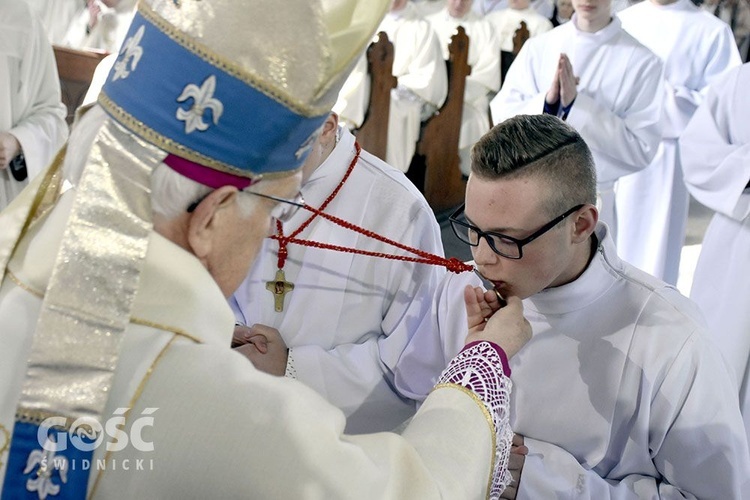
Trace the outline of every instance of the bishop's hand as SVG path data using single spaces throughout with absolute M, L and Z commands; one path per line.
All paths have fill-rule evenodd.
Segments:
M 467 286 L 464 291 L 464 297 L 467 313 L 469 333 L 466 339 L 466 343 L 483 340 L 492 342 L 500 346 L 509 359 L 522 348 L 531 338 L 531 328 L 530 324 L 523 315 L 523 307 L 520 299 L 512 296 L 507 298 L 507 305 L 502 307 L 496 293 L 492 290 L 487 291 L 479 287 Z
M 288 348 L 277 329 L 262 324 L 256 324 L 251 327 L 236 324 L 232 344 L 232 348 L 249 359 L 257 369 L 273 375 L 284 376 L 288 357 Z

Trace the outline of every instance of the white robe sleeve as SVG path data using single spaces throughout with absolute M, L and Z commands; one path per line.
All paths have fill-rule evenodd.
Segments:
M 395 291 L 382 314 L 381 331 L 362 336 L 365 341 L 337 345 L 329 349 L 311 343 L 291 348 L 290 355 L 297 378 L 320 393 L 330 402 L 350 414 L 353 410 L 367 416 L 369 411 L 376 411 L 378 406 L 390 405 L 396 412 L 404 404 L 398 401 L 405 399 L 393 390 L 394 371 L 400 357 L 420 321 L 427 316 L 431 298 L 445 270 L 438 266 L 391 261 L 390 266 L 381 265 L 382 271 L 389 273 L 387 290 Z M 438 227 L 428 207 L 422 207 L 397 241 L 433 254 L 442 255 L 443 250 Z M 360 429 L 349 427 L 348 432 L 361 432 Z
M 746 115 L 738 111 L 750 108 L 750 97 L 747 92 L 750 81 L 750 66 L 746 64 L 729 73 L 709 89 L 707 97 L 695 113 L 679 141 L 682 164 L 686 183 L 690 192 L 698 201 L 712 209 L 736 220 L 742 220 L 750 216 L 750 196 L 743 194 L 750 178 L 748 167 L 750 163 L 750 142 Z
M 661 139 L 662 129 L 660 119 L 662 111 L 664 92 L 663 66 L 655 57 L 644 64 L 637 61 L 617 60 L 617 64 L 623 64 L 633 69 L 627 71 L 620 92 L 628 92 L 627 104 L 621 112 L 617 113 L 584 91 L 579 91 L 567 120 L 584 138 L 591 149 L 608 159 L 606 170 L 600 171 L 598 182 L 613 181 L 620 177 L 646 168 L 656 154 Z
M 467 285 L 483 286 L 473 273 L 463 273 L 459 275 L 446 274 L 434 293 L 430 311 L 423 318 L 416 329 L 408 345 L 399 359 L 395 372 L 395 383 L 398 391 L 410 398 L 421 401 L 428 395 L 442 369 L 450 360 L 453 354 L 460 351 L 468 334 L 468 328 L 465 314 L 456 311 L 457 308 L 464 308 L 463 291 Z
M 705 40 L 697 47 L 698 51 L 706 53 L 695 55 L 694 60 L 708 62 L 702 71 L 698 72 L 700 81 L 682 82 L 678 85 L 667 82 L 666 87 L 664 106 L 664 129 L 663 134 L 665 138 L 678 138 L 686 126 L 698 106 L 705 97 L 708 86 L 729 69 L 738 66 L 742 63 L 734 38 L 729 26 L 722 26 L 724 28 L 713 34 L 713 39 Z
M 17 138 L 23 150 L 29 178 L 33 178 L 47 167 L 48 163 L 68 137 L 68 127 L 65 121 L 66 109 L 62 103 L 59 79 L 53 50 L 38 19 L 34 18 L 32 24 L 32 35 L 24 46 L 25 51 L 21 61 L 19 90 L 14 100 L 19 106 L 20 115 L 9 132 Z M 12 110 L 15 116 L 17 110 Z
M 331 110 L 338 114 L 340 123 L 341 121 L 351 130 L 359 128 L 363 123 L 369 102 L 370 94 L 371 80 L 368 71 L 368 64 L 366 52 L 358 59 L 355 67 L 352 72 L 344 83 L 339 93 L 337 101 Z
M 694 332 L 687 340 L 671 365 L 667 366 L 655 393 L 650 398 L 651 404 L 649 410 L 635 409 L 649 412 L 649 428 L 641 430 L 648 433 L 648 452 L 658 473 L 658 477 L 631 473 L 624 475 L 618 474 L 618 464 L 588 466 L 579 464 L 575 457 L 557 446 L 532 439 L 524 440 L 529 452 L 523 467 L 518 499 L 562 498 L 595 499 L 658 498 L 662 499 L 725 498 L 747 498 L 750 479 L 741 464 L 747 465 L 746 443 L 742 442 L 743 430 L 732 424 L 741 420 L 736 402 L 736 388 L 730 381 L 724 361 L 705 335 Z M 732 467 L 727 461 L 737 460 Z
M 244 358 L 226 349 L 182 342 L 172 346 L 157 367 L 132 412 L 139 415 L 146 408 L 158 408 L 154 418 L 154 451 L 139 454 L 132 446 L 113 455 L 119 465 L 128 462 L 133 468 L 140 457 L 147 468 L 153 462 L 153 471 L 123 473 L 104 471 L 94 497 L 117 498 L 126 490 L 132 498 L 267 498 L 374 499 L 394 498 L 413 499 L 441 498 L 486 499 L 493 461 L 493 429 L 480 403 L 463 391 L 451 388 L 436 389 L 401 435 L 387 433 L 353 436 L 343 435 L 345 420 L 343 414 L 301 383 L 260 373 Z
M 542 114 L 544 107 L 544 101 L 551 82 L 540 82 L 534 67 L 534 48 L 537 41 L 530 39 L 524 44 L 507 73 L 499 93 L 491 100 L 490 107 L 493 123 L 497 124 L 511 117 L 521 114 Z
M 469 45 L 469 63 L 471 67 L 471 72 L 466 78 L 464 100 L 471 103 L 483 102 L 486 110 L 486 99 L 488 94 L 499 91 L 500 85 L 500 68 L 499 64 L 500 52 L 500 45 L 490 24 L 483 20 L 474 25 Z
M 412 47 L 400 46 L 400 51 L 408 51 L 407 64 L 403 73 L 397 74 L 396 62 L 394 59 L 394 72 L 398 79 L 398 85 L 405 87 L 418 96 L 419 98 L 437 108 L 442 105 L 447 95 L 448 85 L 447 73 L 445 64 L 437 35 L 428 23 L 424 21 L 419 24 L 419 29 L 415 34 L 415 39 Z M 401 59 L 400 53 L 397 58 Z M 402 40 L 397 40 L 400 44 Z

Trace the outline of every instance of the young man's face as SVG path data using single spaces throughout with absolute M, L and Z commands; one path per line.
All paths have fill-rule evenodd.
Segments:
M 497 290 L 504 295 L 513 295 L 524 299 L 546 288 L 561 285 L 575 279 L 581 269 L 576 269 L 575 251 L 576 247 L 572 237 L 574 213 L 543 235 L 522 247 L 522 259 L 514 260 L 496 254 L 489 246 L 485 238 L 481 238 L 478 247 L 472 247 L 473 257 L 482 274 L 495 283 Z M 524 239 L 538 230 L 560 214 L 550 214 L 543 207 L 543 202 L 550 191 L 543 181 L 534 177 L 509 180 L 487 180 L 471 175 L 467 185 L 465 214 L 469 222 L 481 230 L 499 233 L 518 239 Z
M 578 19 L 592 25 L 596 26 L 600 29 L 608 24 L 611 17 L 611 0 L 572 0 L 572 4 Z

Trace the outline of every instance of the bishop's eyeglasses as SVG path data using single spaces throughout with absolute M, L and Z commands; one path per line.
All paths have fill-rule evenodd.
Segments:
M 462 204 L 449 218 L 454 233 L 461 241 L 473 247 L 477 247 L 482 237 L 486 240 L 490 248 L 498 255 L 514 260 L 521 259 L 523 255 L 523 247 L 543 235 L 573 213 L 585 206 L 585 204 L 576 205 L 561 215 L 553 219 L 529 236 L 523 239 L 519 239 L 496 232 L 488 231 L 483 231 L 469 222 L 464 215 L 465 204 Z
M 253 191 L 238 190 L 241 192 L 257 196 L 275 201 L 278 203 L 271 211 L 270 215 L 275 219 L 282 222 L 287 222 L 296 214 L 299 209 L 305 207 L 305 202 L 301 192 L 298 192 L 293 199 L 282 198 Z M 209 193 L 192 203 L 187 209 L 187 213 L 192 213 Z

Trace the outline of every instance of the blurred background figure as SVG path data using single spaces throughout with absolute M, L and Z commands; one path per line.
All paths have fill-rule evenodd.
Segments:
M 69 29 L 71 24 L 76 17 L 86 5 L 87 0 L 26 0 L 43 24 L 49 40 L 53 44 L 62 44 Z
M 556 27 L 569 21 L 573 15 L 574 11 L 572 3 L 572 0 L 556 0 L 554 6 L 553 13 L 550 18 L 553 27 Z
M 484 16 L 490 13 L 505 9 L 509 7 L 509 0 L 475 0 L 472 8 L 474 12 L 481 16 Z M 554 8 L 554 0 L 533 0 L 529 3 L 533 9 L 546 18 L 551 18 Z
M 488 13 L 485 18 L 493 27 L 496 35 L 499 40 L 501 50 L 511 52 L 513 51 L 513 37 L 516 31 L 519 27 L 522 21 L 526 24 L 530 37 L 543 33 L 552 29 L 553 25 L 548 18 L 540 14 L 530 6 L 530 0 L 509 0 L 507 8 Z
M 61 44 L 67 46 L 78 49 L 97 49 L 109 52 L 117 52 L 124 39 L 134 15 L 137 0 L 87 0 L 86 4 L 78 13 L 71 23 Z
M 463 26 L 469 38 L 469 46 L 468 63 L 471 67 L 471 72 L 466 78 L 464 94 L 464 103 L 459 143 L 460 168 L 463 175 L 468 176 L 470 169 L 469 153 L 471 148 L 490 128 L 489 114 L 488 110 L 489 100 L 500 88 L 500 54 L 499 43 L 490 23 L 471 10 L 473 0 L 448 0 L 445 8 L 426 18 L 432 25 L 439 37 L 444 59 L 449 59 L 448 46 L 458 26 Z
M 445 100 L 448 89 L 447 72 L 438 37 L 429 23 L 421 17 L 416 8 L 409 0 L 395 0 L 389 12 L 376 30 L 385 32 L 394 48 L 392 75 L 398 79 L 398 85 L 391 93 L 388 127 L 386 162 L 403 172 L 408 170 L 420 134 L 421 122 L 432 116 Z M 365 52 L 343 86 L 334 109 L 343 124 L 351 130 L 359 128 L 365 119 L 369 102 L 371 83 Z
M 743 62 L 747 62 L 750 57 L 750 4 L 745 0 L 705 0 L 700 4 L 701 7 L 725 22 L 729 25 L 735 37 Z
M 747 311 L 747 305 L 750 301 L 750 281 L 747 276 L 750 268 L 750 151 L 750 122 L 746 119 L 750 109 L 750 63 L 728 72 L 711 86 L 705 99 L 696 111 L 679 140 L 685 178 L 690 193 L 701 203 L 715 211 L 704 238 L 700 255 L 696 268 L 690 296 L 701 308 L 714 339 L 735 373 L 746 433 L 750 440 L 750 328 L 750 315 Z
M 0 0 L 0 210 L 6 207 L 21 190 L 27 185 L 28 181 L 44 169 L 68 136 L 68 128 L 65 121 L 66 109 L 61 100 L 60 86 L 53 52 L 42 24 L 26 2 L 15 0 Z
M 618 14 L 625 30 L 659 57 L 664 63 L 665 83 L 662 138 L 654 158 L 644 170 L 620 178 L 616 190 L 616 199 L 618 224 L 617 247 L 624 260 L 672 285 L 676 285 L 688 218 L 689 196 L 683 177 L 677 141 L 698 105 L 702 102 L 709 85 L 726 70 L 742 64 L 731 31 L 726 24 L 698 8 L 689 0 L 646 0 Z

